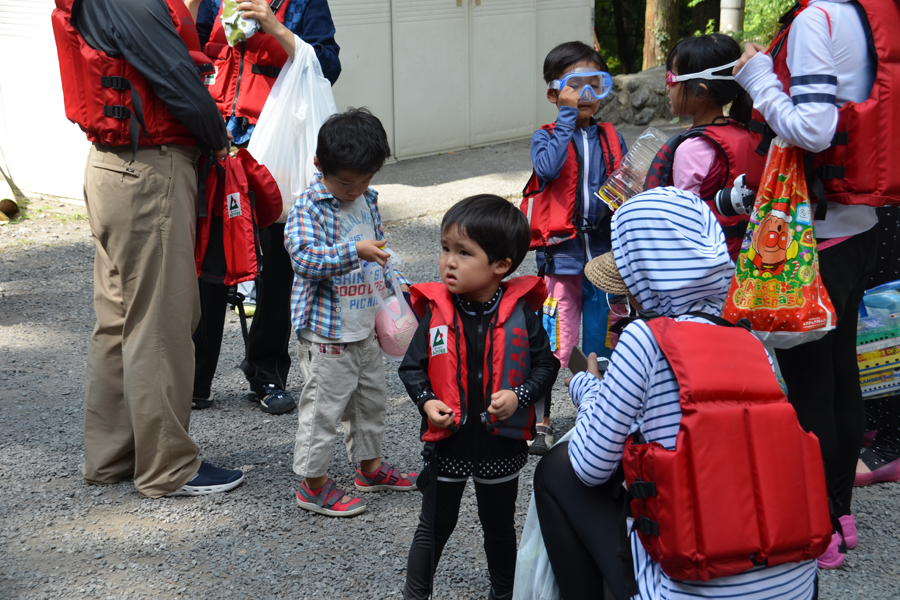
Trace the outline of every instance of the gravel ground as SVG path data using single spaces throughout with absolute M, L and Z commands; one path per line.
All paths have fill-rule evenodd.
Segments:
M 212 408 L 192 414 L 191 432 L 201 448 L 201 457 L 218 465 L 244 469 L 245 483 L 232 492 L 203 498 L 141 499 L 130 481 L 103 488 L 85 486 L 79 472 L 83 457 L 81 421 L 84 358 L 93 320 L 91 280 L 93 253 L 86 221 L 59 203 L 32 203 L 29 219 L 0 227 L 0 491 L 0 599 L 118 598 L 399 598 L 410 540 L 417 522 L 420 500 L 419 493 L 387 493 L 366 495 L 369 511 L 353 519 L 329 519 L 300 510 L 295 504 L 291 459 L 297 415 L 270 416 L 248 400 L 240 364 L 242 344 L 236 315 L 229 313 Z M 900 487 L 884 483 L 859 490 L 853 506 L 859 522 L 860 544 L 840 570 L 821 573 L 822 598 L 899 598 L 900 550 L 894 534 Z M 437 598 L 485 598 L 489 587 L 471 483 L 463 501 L 459 523 L 440 564 L 435 592 Z M 405 395 L 393 364 L 387 362 L 388 410 L 384 458 L 405 469 L 419 469 L 418 415 Z M 388 224 L 391 245 L 403 259 L 402 269 L 412 281 L 437 280 L 439 216 Z M 560 435 L 574 424 L 574 413 L 561 384 L 565 369 L 554 392 L 554 426 Z M 535 461 L 533 457 L 521 475 L 516 525 L 523 526 Z M 353 470 L 340 443 L 330 472 L 340 486 L 351 487 Z M 292 370 L 288 387 L 298 397 L 302 382 L 297 368 Z M 519 273 L 534 273 L 533 259 L 529 256 Z

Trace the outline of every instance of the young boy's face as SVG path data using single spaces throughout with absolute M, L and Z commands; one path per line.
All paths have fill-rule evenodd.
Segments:
M 485 302 L 492 297 L 511 263 L 508 258 L 491 263 L 487 255 L 477 242 L 467 236 L 454 224 L 443 229 L 441 241 L 440 271 L 441 279 L 451 293 L 460 294 L 467 300 Z
M 353 202 L 366 192 L 375 173 L 369 173 L 342 169 L 338 169 L 332 174 L 323 174 L 322 181 L 328 191 L 333 197 L 342 202 Z M 321 171 L 317 158 L 314 158 L 314 163 L 317 170 Z
M 578 120 L 587 120 L 594 115 L 599 107 L 600 100 L 590 102 L 579 97 L 578 98 L 575 105 L 579 110 Z M 567 95 L 570 99 L 573 94 L 577 94 L 571 89 L 565 89 L 560 91 L 548 89 L 547 93 L 547 97 L 550 102 L 559 106 L 572 104 L 566 101 Z M 600 66 L 589 60 L 584 60 L 573 64 L 567 68 L 559 78 L 559 80 L 577 69 L 597 71 L 602 69 Z M 599 84 L 599 77 L 595 76 L 598 86 Z M 560 95 L 564 93 L 563 100 L 560 100 Z

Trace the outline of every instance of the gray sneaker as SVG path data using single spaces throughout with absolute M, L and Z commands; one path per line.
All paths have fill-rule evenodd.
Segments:
M 546 454 L 555 441 L 552 427 L 540 424 L 536 426 L 536 435 L 529 448 L 529 454 L 542 456 Z

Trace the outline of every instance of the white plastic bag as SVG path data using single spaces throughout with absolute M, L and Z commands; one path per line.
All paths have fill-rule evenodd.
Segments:
M 315 171 L 312 159 L 315 155 L 319 128 L 337 110 L 330 82 L 325 78 L 313 48 L 295 35 L 295 55 L 285 63 L 265 103 L 247 149 L 259 163 L 266 166 L 278 183 L 282 195 L 283 209 L 279 222 L 285 222 L 293 202 L 306 190 Z
M 549 560 L 539 523 L 534 494 L 532 493 L 520 543 L 518 549 L 514 583 L 513 600 L 559 600 L 561 596 Z M 571 440 L 574 432 L 574 428 L 565 433 L 554 445 Z
M 513 600 L 558 600 L 561 596 L 551 567 L 544 543 L 538 519 L 534 494 L 532 493 L 528 511 L 518 551 L 514 583 Z

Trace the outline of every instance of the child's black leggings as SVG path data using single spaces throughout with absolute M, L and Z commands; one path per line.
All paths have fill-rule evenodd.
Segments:
M 444 481 L 438 479 L 432 481 L 423 493 L 423 503 L 418 527 L 414 535 L 408 559 L 406 584 L 403 592 L 405 600 L 423 600 L 429 597 L 434 573 L 444 547 L 456 525 L 462 496 L 466 486 L 466 481 Z M 518 491 L 518 475 L 499 484 L 474 482 L 479 516 L 484 535 L 484 547 L 487 560 L 491 585 L 496 596 L 501 596 L 512 593 L 515 573 L 517 542 L 514 519 L 516 498 Z M 434 553 L 432 558 L 432 530 L 435 538 Z

